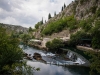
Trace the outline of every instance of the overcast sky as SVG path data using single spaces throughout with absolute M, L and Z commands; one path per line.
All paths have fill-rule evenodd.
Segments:
M 57 14 L 61 11 L 61 9 L 65 2 L 66 6 L 74 0 L 0 0 L 0 23 L 3 23 L 16 25 L 20 25 L 24 27 L 34 27 L 35 24 L 41 20 L 42 20 L 42 16 L 44 20 L 47 20 L 48 16 L 48 15 L 50 12 L 53 17 L 55 11 Z

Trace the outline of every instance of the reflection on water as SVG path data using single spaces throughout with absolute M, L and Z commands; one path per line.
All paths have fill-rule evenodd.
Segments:
M 89 75 L 88 72 L 88 68 L 86 71 L 86 68 L 78 67 L 66 67 L 53 65 L 41 63 L 42 62 L 36 62 L 28 61 L 27 64 L 33 67 L 39 68 L 38 67 L 40 68 L 40 71 L 36 71 L 35 70 L 34 75 Z
M 36 66 L 34 67 L 39 67 L 40 69 L 40 71 L 35 72 L 35 75 L 64 75 L 68 74 L 69 75 L 74 75 L 72 73 L 67 70 L 68 71 L 64 71 L 62 67 L 60 65 L 59 67 L 55 65 L 46 64 L 38 62 L 34 62 L 28 61 L 27 64 L 32 66 L 32 67 Z
M 89 69 L 88 68 L 80 67 L 73 66 L 72 68 L 72 66 L 70 67 L 59 66 L 55 65 L 47 64 L 40 62 L 35 61 L 37 62 L 35 62 L 27 60 L 27 64 L 31 66 L 31 67 L 40 68 L 40 71 L 36 71 L 35 70 L 34 75 L 89 75 Z M 38 50 L 37 49 L 26 46 L 25 47 L 21 45 L 19 46 L 24 50 L 22 51 L 29 53 L 27 54 L 32 54 L 32 55 L 36 52 L 43 52 L 44 54 L 44 51 Z

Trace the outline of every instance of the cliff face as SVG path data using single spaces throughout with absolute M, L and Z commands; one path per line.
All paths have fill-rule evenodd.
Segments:
M 0 26 L 7 29 L 5 30 L 9 33 L 13 31 L 14 32 L 20 32 L 27 33 L 28 32 L 28 28 L 23 27 L 21 26 L 17 26 L 13 25 L 5 24 L 0 23 Z
M 41 36 L 41 31 L 47 27 L 49 23 L 51 23 L 60 19 L 62 19 L 69 16 L 74 15 L 74 17 L 77 21 L 84 20 L 85 20 L 94 16 L 96 16 L 97 12 L 96 14 L 97 10 L 100 10 L 100 0 L 76 0 L 74 1 L 66 7 L 63 11 L 59 12 L 60 13 L 55 16 L 49 19 L 46 23 L 39 27 L 39 28 L 34 34 L 36 38 L 47 37 L 63 37 L 64 35 L 68 36 L 70 33 L 71 35 L 71 33 L 68 28 L 66 28 L 60 32 L 58 33 L 54 33 L 49 36 Z M 95 17 L 94 21 L 98 19 L 100 19 L 100 17 Z M 78 27 L 78 29 L 76 31 L 80 29 Z

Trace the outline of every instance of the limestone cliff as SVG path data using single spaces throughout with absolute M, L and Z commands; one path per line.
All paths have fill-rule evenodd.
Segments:
M 47 35 L 43 36 L 41 36 L 41 34 L 42 30 L 46 28 L 47 27 L 49 23 L 56 21 L 60 19 L 62 19 L 69 16 L 74 15 L 74 17 L 77 21 L 78 22 L 81 20 L 85 20 L 92 17 L 96 17 L 94 18 L 94 20 L 92 24 L 93 26 L 94 21 L 96 20 L 100 20 L 100 15 L 99 13 L 98 17 L 97 17 L 94 16 L 98 16 L 97 15 L 97 11 L 100 11 L 100 0 L 74 0 L 76 1 L 72 1 L 72 3 L 67 6 L 63 11 L 59 12 L 60 13 L 55 16 L 51 18 L 45 23 L 39 27 L 39 30 L 38 28 L 34 34 L 36 38 L 47 37 L 53 38 L 58 37 L 64 37 L 68 36 L 71 37 L 69 35 L 72 33 L 76 32 L 76 31 L 81 29 L 78 28 L 72 32 L 69 32 L 71 31 L 67 28 L 64 29 L 57 33 L 54 33 L 48 36 Z

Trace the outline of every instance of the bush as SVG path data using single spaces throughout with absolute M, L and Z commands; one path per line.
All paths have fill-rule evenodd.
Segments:
M 93 20 L 92 19 L 89 19 L 85 20 L 81 20 L 79 24 L 79 28 L 80 27 L 84 30 L 86 31 L 84 32 L 89 32 L 91 29 L 92 28 L 92 24 Z
M 69 16 L 63 19 L 60 19 L 56 21 L 49 23 L 46 28 L 42 31 L 42 34 L 49 35 L 53 34 L 51 33 L 56 33 L 62 31 L 64 28 L 69 27 L 70 30 L 76 29 L 77 28 L 76 24 L 77 22 L 73 15 L 71 16 Z
M 71 35 L 71 38 L 69 42 L 69 46 L 77 46 L 75 45 L 80 44 L 81 40 L 82 39 L 87 38 L 85 39 L 90 38 L 91 38 L 91 36 L 85 32 L 83 31 L 79 31 L 76 33 Z
M 42 34 L 49 35 L 51 35 L 53 33 L 62 31 L 67 25 L 67 21 L 64 19 L 59 19 L 59 20 L 49 23 L 45 29 L 43 29 Z
M 94 6 L 90 8 L 90 12 L 95 13 L 96 12 L 97 6 Z
M 96 12 L 96 17 L 100 17 L 100 7 Z
M 59 39 L 56 39 L 52 40 L 50 43 L 50 41 L 46 43 L 46 47 L 53 52 L 55 52 L 64 46 L 63 41 Z
M 100 44 L 99 46 L 100 40 L 100 21 L 96 21 L 95 23 L 95 27 L 93 27 L 91 32 L 93 37 L 92 42 L 92 47 L 96 49 L 100 49 Z

